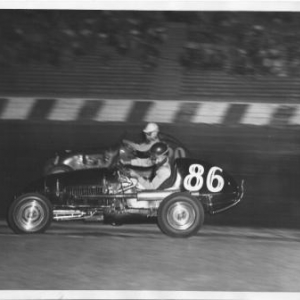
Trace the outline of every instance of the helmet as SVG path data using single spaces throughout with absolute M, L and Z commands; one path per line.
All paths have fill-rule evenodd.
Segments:
M 151 156 L 156 156 L 156 157 L 164 155 L 167 155 L 168 151 L 168 147 L 165 143 L 161 142 L 157 142 L 159 143 L 156 143 L 151 147 L 150 152 Z
M 159 131 L 159 128 L 157 124 L 155 123 L 148 123 L 144 129 L 143 132 L 148 133 L 153 132 L 157 131 L 155 132 Z

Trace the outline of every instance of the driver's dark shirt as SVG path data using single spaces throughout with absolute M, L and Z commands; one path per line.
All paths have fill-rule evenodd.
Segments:
M 139 185 L 145 189 L 157 189 L 164 181 L 170 177 L 171 173 L 171 169 L 169 161 L 169 159 L 167 159 L 165 163 L 158 168 L 155 173 L 154 178 L 150 181 L 141 177 L 138 178 Z

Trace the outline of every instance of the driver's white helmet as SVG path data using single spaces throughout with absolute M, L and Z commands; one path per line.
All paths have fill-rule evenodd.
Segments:
M 159 128 L 157 124 L 155 123 L 148 123 L 144 129 L 143 132 L 145 133 L 158 132 L 159 130 Z

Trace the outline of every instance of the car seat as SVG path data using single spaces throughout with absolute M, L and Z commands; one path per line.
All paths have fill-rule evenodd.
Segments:
M 162 190 L 171 187 L 174 183 L 177 177 L 177 167 L 176 162 L 170 164 L 171 172 L 170 176 L 156 189 L 158 190 Z

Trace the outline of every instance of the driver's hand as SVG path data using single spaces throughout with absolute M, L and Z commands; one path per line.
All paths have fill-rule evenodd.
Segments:
M 122 169 L 122 173 L 126 176 L 129 177 L 130 175 L 130 169 L 129 169 L 125 167 L 125 168 Z
M 139 178 L 139 174 L 137 174 L 134 170 L 130 169 L 129 171 L 130 177 L 135 178 Z

